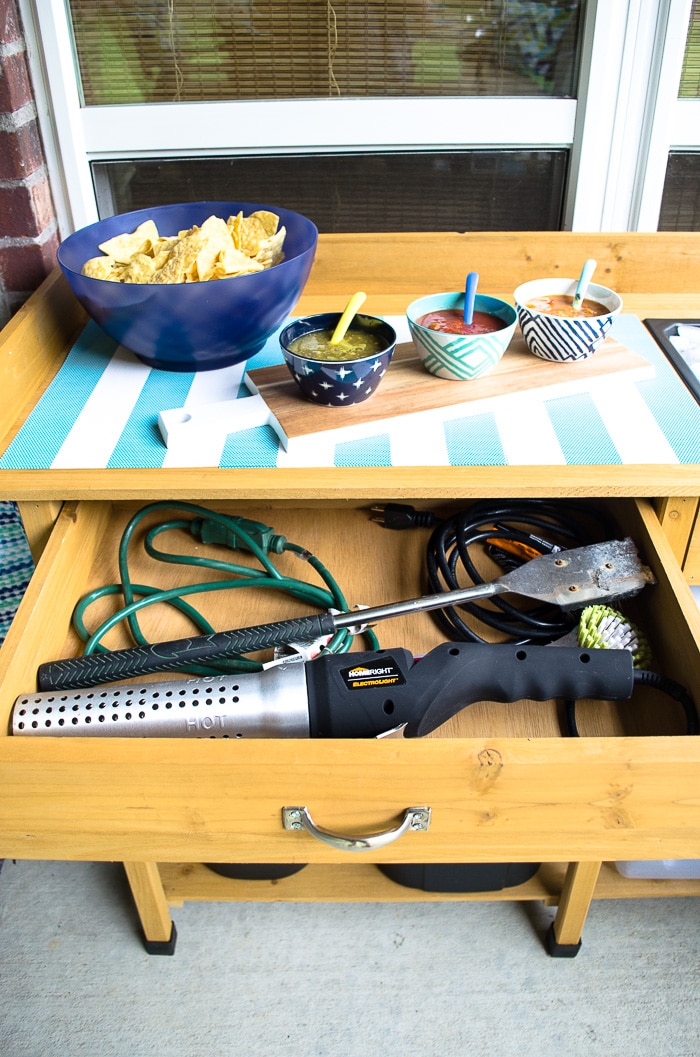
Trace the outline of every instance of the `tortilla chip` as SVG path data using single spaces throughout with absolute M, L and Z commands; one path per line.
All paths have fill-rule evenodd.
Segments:
M 240 223 L 239 238 L 237 248 L 250 257 L 254 259 L 269 236 L 263 224 L 259 218 L 252 214 L 248 217 L 242 218 Z
M 279 216 L 269 211 L 257 210 L 252 213 L 250 217 L 254 217 L 259 220 L 268 236 L 273 236 L 277 231 L 279 223 Z
M 205 281 L 210 278 L 215 265 L 222 255 L 233 248 L 230 232 L 224 219 L 213 216 L 207 219 L 198 233 L 201 239 L 201 247 L 196 257 L 197 277 L 200 281 Z
M 257 254 L 255 260 L 261 263 L 266 267 L 270 267 L 283 259 L 283 254 L 282 249 L 286 235 L 286 231 L 283 226 L 279 231 L 274 234 L 263 241 Z
M 119 282 L 124 266 L 116 261 L 112 257 L 104 256 L 92 258 L 85 262 L 82 269 L 82 274 L 89 277 L 110 281 Z
M 236 216 L 232 216 L 228 218 L 227 223 L 233 242 L 235 248 L 240 250 L 240 235 L 241 225 L 243 218 L 243 214 L 241 210 Z
M 153 277 L 156 270 L 156 263 L 153 257 L 146 254 L 136 254 L 131 259 L 128 265 L 124 267 L 120 279 L 121 282 L 135 283 L 140 284 L 147 284 L 153 282 Z
M 149 251 L 153 244 L 158 238 L 158 232 L 155 224 L 151 219 L 138 226 L 132 234 L 120 234 L 99 245 L 100 250 L 120 263 L 128 264 L 132 256 L 138 253 L 145 253 Z
M 160 236 L 153 220 L 145 221 L 134 232 L 118 235 L 99 245 L 105 256 L 92 258 L 83 265 L 83 274 L 111 281 L 164 284 L 204 281 L 253 273 L 270 267 L 283 259 L 284 227 L 279 228 L 279 217 L 270 211 L 258 209 L 245 218 L 242 212 L 225 220 L 215 216 L 208 217 L 201 226 L 195 225 L 172 236 Z
M 263 265 L 237 250 L 232 245 L 226 252 L 222 254 L 215 266 L 216 278 L 223 278 L 250 273 L 263 270 Z
M 154 257 L 156 257 L 162 253 L 166 253 L 173 249 L 182 236 L 175 235 L 173 236 L 159 236 L 157 240 L 154 241 L 151 252 Z M 189 230 L 183 234 L 186 235 L 190 233 Z
M 179 283 L 193 280 L 196 267 L 196 259 L 202 244 L 199 230 L 195 230 L 192 234 L 185 236 L 178 241 L 170 253 L 165 265 L 154 274 L 153 281 L 158 284 L 171 283 Z

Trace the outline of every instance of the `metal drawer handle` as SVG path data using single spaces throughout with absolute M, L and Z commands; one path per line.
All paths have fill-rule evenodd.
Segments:
M 332 833 L 316 825 L 305 806 L 283 807 L 282 812 L 284 830 L 304 830 L 317 839 L 339 850 L 359 852 L 381 848 L 395 841 L 408 831 L 425 832 L 429 828 L 431 816 L 431 807 L 411 807 L 406 809 L 401 823 L 395 828 L 372 835 L 352 837 Z

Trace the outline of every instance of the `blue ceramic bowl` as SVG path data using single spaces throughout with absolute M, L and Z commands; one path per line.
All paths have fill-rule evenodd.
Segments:
M 434 331 L 419 324 L 418 319 L 430 312 L 449 309 L 464 309 L 464 291 L 427 295 L 411 303 L 407 309 L 407 320 L 415 348 L 427 371 L 438 377 L 453 380 L 470 380 L 486 373 L 494 368 L 503 355 L 514 334 L 517 321 L 515 309 L 505 301 L 487 295 L 477 294 L 475 298 L 474 310 L 498 317 L 505 324 L 500 330 L 484 334 L 461 335 Z
M 560 294 L 573 296 L 577 285 L 577 279 L 553 278 L 529 281 L 519 286 L 514 293 L 520 327 L 529 351 L 538 357 L 553 362 L 568 363 L 586 359 L 595 353 L 605 340 L 622 308 L 622 301 L 618 294 L 606 287 L 590 283 L 585 297 L 598 302 L 606 307 L 605 313 L 598 316 L 583 318 L 573 318 L 556 316 L 528 308 L 528 302 L 537 297 Z
M 334 330 L 340 318 L 340 312 L 318 314 L 297 319 L 281 332 L 280 342 L 287 365 L 303 396 L 310 401 L 328 407 L 345 407 L 358 404 L 368 399 L 376 390 L 390 363 L 396 343 L 396 333 L 390 325 L 378 317 L 357 314 L 349 330 L 370 333 L 379 338 L 383 346 L 379 352 L 354 360 L 325 361 L 296 354 L 288 348 L 296 338 L 312 332 Z
M 279 207 L 240 202 L 205 201 L 154 207 L 120 215 L 92 224 L 70 235 L 58 248 L 58 262 L 71 288 L 90 316 L 109 334 L 151 367 L 172 371 L 203 371 L 227 366 L 251 358 L 291 313 L 309 276 L 316 249 L 318 233 L 312 221 L 302 215 Z M 119 233 L 130 232 L 150 218 L 163 236 L 201 224 L 212 214 L 226 219 L 242 210 L 245 215 L 257 210 L 268 210 L 277 214 L 286 230 L 283 261 L 261 272 L 217 280 L 166 285 L 119 283 L 80 275 L 86 260 L 99 255 L 99 244 Z

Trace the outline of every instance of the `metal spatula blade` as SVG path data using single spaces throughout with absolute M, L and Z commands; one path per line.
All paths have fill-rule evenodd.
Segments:
M 634 542 L 629 538 L 544 555 L 532 560 L 493 582 L 495 593 L 511 592 L 559 606 L 565 610 L 575 609 L 596 602 L 624 597 L 636 593 L 647 584 L 655 582 L 651 570 L 640 562 Z
M 334 616 L 335 627 L 351 627 L 361 619 L 363 626 L 388 617 L 446 607 L 500 594 L 512 593 L 561 607 L 565 610 L 581 608 L 588 604 L 625 597 L 636 593 L 655 579 L 650 569 L 642 564 L 633 541 L 625 538 L 539 556 L 493 581 L 465 588 Z

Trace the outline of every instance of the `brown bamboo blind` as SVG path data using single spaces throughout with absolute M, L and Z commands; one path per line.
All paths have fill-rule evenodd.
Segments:
M 97 188 L 110 188 L 110 193 L 98 201 L 101 216 L 177 201 L 205 200 L 222 201 L 233 200 L 284 206 L 310 216 L 321 232 L 497 230 L 554 230 L 559 229 L 569 153 L 563 150 L 522 150 L 343 153 L 266 157 L 137 159 L 93 163 Z
M 700 0 L 693 0 L 690 17 L 679 92 L 679 98 L 700 98 Z
M 658 228 L 659 231 L 700 231 L 700 153 L 676 151 L 669 153 Z
M 674 151 L 669 154 L 658 227 L 658 231 L 700 231 L 700 151 Z M 693 0 L 689 21 L 685 52 L 679 89 L 679 99 L 700 99 L 700 0 Z
M 179 101 L 476 95 L 574 95 L 580 0 L 563 0 L 559 3 L 529 3 L 522 0 L 471 0 L 446 2 L 415 0 L 358 3 L 345 0 L 301 0 L 285 3 L 245 0 L 168 0 L 146 3 L 141 0 L 70 0 L 70 10 L 85 105 Z

